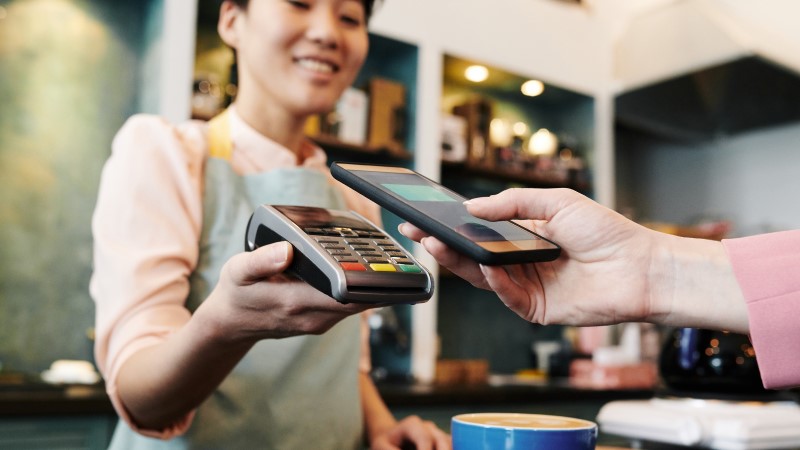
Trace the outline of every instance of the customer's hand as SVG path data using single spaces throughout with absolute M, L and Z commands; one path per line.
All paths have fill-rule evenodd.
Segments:
M 400 231 L 406 236 L 421 243 L 443 266 L 480 288 L 493 290 L 509 308 L 528 321 L 543 324 L 599 325 L 642 320 L 654 313 L 648 289 L 649 268 L 654 242 L 662 235 L 637 224 L 574 191 L 567 189 L 511 189 L 490 197 L 474 199 L 466 203 L 469 213 L 488 220 L 534 219 L 520 223 L 562 246 L 562 256 L 551 262 L 489 267 L 480 265 L 409 224 L 401 224 Z
M 218 284 L 201 308 L 205 308 L 206 317 L 212 315 L 226 339 L 254 341 L 270 338 L 280 338 L 298 335 L 323 333 L 347 316 L 364 311 L 373 306 L 361 304 L 341 304 L 305 283 L 282 273 L 291 263 L 293 252 L 292 246 L 285 242 L 278 242 L 249 252 L 235 255 L 223 266 Z

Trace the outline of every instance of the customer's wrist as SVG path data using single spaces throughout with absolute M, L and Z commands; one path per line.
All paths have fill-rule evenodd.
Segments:
M 718 241 L 662 235 L 659 240 L 658 250 L 654 251 L 652 287 L 654 309 L 653 322 L 671 326 L 716 329 L 747 333 L 747 319 L 746 308 L 722 244 Z

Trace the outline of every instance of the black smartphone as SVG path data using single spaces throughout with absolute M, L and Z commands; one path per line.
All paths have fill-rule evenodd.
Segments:
M 487 221 L 471 215 L 463 204 L 466 198 L 412 170 L 401 167 L 333 162 L 330 169 L 333 177 L 383 207 L 481 264 L 488 265 L 498 265 L 550 261 L 559 257 L 561 249 L 558 245 L 511 221 Z

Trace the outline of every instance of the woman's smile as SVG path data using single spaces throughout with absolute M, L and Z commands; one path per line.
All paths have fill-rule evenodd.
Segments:
M 339 72 L 339 65 L 329 60 L 323 58 L 305 56 L 293 58 L 294 62 L 302 69 L 318 74 L 333 74 Z

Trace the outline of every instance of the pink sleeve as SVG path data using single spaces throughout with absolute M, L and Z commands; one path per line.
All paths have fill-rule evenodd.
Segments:
M 800 230 L 774 233 L 723 241 L 737 279 L 747 303 L 751 336 L 764 386 L 771 389 L 777 389 L 800 386 Z
M 115 138 L 111 155 L 103 169 L 97 203 L 92 222 L 94 242 L 94 267 L 89 290 L 96 304 L 96 329 L 95 358 L 106 382 L 108 393 L 119 415 L 137 432 L 153 437 L 168 438 L 185 432 L 191 423 L 192 413 L 166 430 L 141 430 L 133 422 L 117 394 L 117 381 L 120 369 L 126 360 L 143 348 L 157 344 L 190 320 L 190 313 L 184 306 L 189 290 L 188 278 L 196 264 L 202 212 L 201 197 L 204 143 L 187 138 L 161 119 L 149 116 L 134 116 L 126 122 Z

